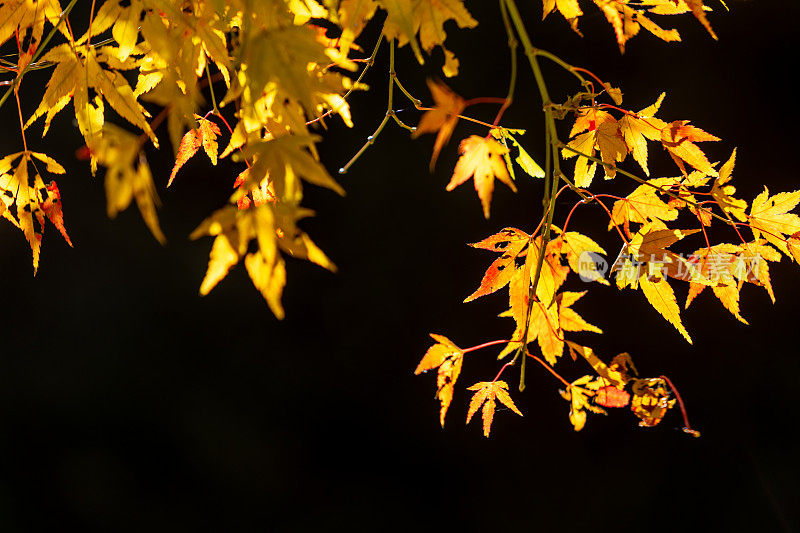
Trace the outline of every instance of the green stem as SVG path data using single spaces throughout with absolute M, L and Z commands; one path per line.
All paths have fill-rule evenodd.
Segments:
M 588 89 L 589 83 L 583 76 L 581 76 L 573 66 L 567 63 L 557 56 L 547 51 L 540 49 L 534 49 L 535 55 L 546 58 L 560 66 L 578 79 L 583 87 Z
M 517 55 L 518 41 L 511 26 L 505 0 L 500 0 L 500 10 L 504 26 L 507 36 L 510 55 L 510 69 L 511 67 L 509 86 L 507 95 L 493 122 L 494 127 L 498 125 L 503 115 L 513 102 L 517 78 Z
M 371 54 L 367 60 L 365 65 L 358 77 L 342 97 L 343 102 L 337 106 L 330 109 L 320 116 L 307 122 L 306 126 L 321 120 L 340 110 L 344 106 L 346 101 L 353 91 L 356 90 L 368 71 L 374 64 L 377 54 L 384 37 L 382 32 Z
M 549 188 L 545 187 L 545 200 L 546 206 L 545 217 L 546 221 L 542 234 L 541 244 L 534 277 L 529 289 L 529 297 L 522 340 L 522 344 L 514 358 L 522 356 L 522 360 L 519 390 L 524 392 L 525 386 L 525 355 L 530 325 L 530 320 L 546 252 L 550 237 L 555 208 L 555 197 L 561 173 L 557 149 L 559 142 L 555 122 L 551 108 L 552 102 L 536 56 L 536 50 L 533 46 L 516 5 L 515 0 L 505 0 L 505 4 L 516 31 L 521 41 L 536 81 L 545 113 L 546 131 L 549 142 L 548 151 L 553 150 L 552 165 L 552 173 L 550 177 Z M 529 246 L 529 254 L 535 238 L 532 234 Z
M 206 72 L 211 99 L 212 99 L 213 111 L 215 115 L 219 115 L 219 110 L 216 98 L 210 73 L 208 65 L 206 68 Z
M 412 103 L 417 108 L 421 106 L 422 102 L 409 93 L 404 87 L 397 76 L 393 68 L 391 74 L 393 79 L 397 86 L 401 91 Z
M 395 61 L 395 44 L 393 39 L 389 39 L 389 75 L 387 105 L 387 109 L 384 117 L 372 135 L 370 135 L 365 143 L 347 163 L 338 170 L 339 174 L 345 174 L 354 163 L 365 153 L 368 148 L 374 144 L 377 138 L 383 130 L 390 118 L 395 120 L 400 126 L 414 132 L 413 128 L 406 125 L 397 117 L 393 107 L 393 95 L 396 78 L 394 67 Z M 369 60 L 374 61 L 374 54 Z M 373 54 L 377 53 L 377 45 L 375 51 Z

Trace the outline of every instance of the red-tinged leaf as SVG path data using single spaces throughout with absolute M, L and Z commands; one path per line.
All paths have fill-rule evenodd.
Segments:
M 202 136 L 198 130 L 193 129 L 188 131 L 181 140 L 176 158 L 176 161 L 171 173 L 167 186 L 168 188 L 173 181 L 178 171 L 189 159 L 195 155 L 202 143 Z
M 800 263 L 800 231 L 789 237 L 787 242 L 789 251 L 791 252 L 792 256 L 796 262 Z
M 507 228 L 502 231 L 478 243 L 472 244 L 473 247 L 481 248 L 497 252 L 502 252 L 501 256 L 490 265 L 483 277 L 480 286 L 475 292 L 465 299 L 465 303 L 476 299 L 482 296 L 490 294 L 506 286 L 514 275 L 516 259 L 529 242 L 529 235 L 513 228 Z
M 611 385 L 599 388 L 595 396 L 595 403 L 607 408 L 619 408 L 627 406 L 631 396 L 625 391 Z
M 221 133 L 219 126 L 215 123 L 203 117 L 196 116 L 199 123 L 199 131 L 203 148 L 214 166 L 217 164 L 218 152 L 218 145 L 217 138 Z
M 46 187 L 47 191 L 47 196 L 41 204 L 42 209 L 47 217 L 60 232 L 71 248 L 73 245 L 64 225 L 60 191 L 55 181 L 51 181 Z

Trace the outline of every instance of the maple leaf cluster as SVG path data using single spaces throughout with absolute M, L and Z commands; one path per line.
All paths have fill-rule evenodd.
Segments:
M 623 244 L 610 270 L 619 288 L 641 289 L 646 301 L 691 344 L 671 280 L 689 284 L 685 308 L 709 286 L 726 309 L 744 323 L 739 304 L 741 290 L 746 283 L 764 287 L 775 302 L 768 263 L 781 260 L 782 255 L 799 262 L 800 216 L 792 212 L 800 203 L 800 191 L 770 195 L 767 187 L 751 204 L 736 196 L 736 188 L 731 185 L 736 158 L 736 149 L 724 164 L 712 163 L 696 143 L 721 140 L 683 120 L 667 123 L 655 117 L 665 95 L 639 113 L 620 108 L 622 93 L 603 83 L 604 91 L 617 105 L 596 103 L 601 93 L 579 93 L 554 108 L 561 116 L 575 115 L 567 143 L 554 143 L 563 162 L 575 158 L 572 180 L 564 178 L 566 185 L 582 197 L 569 213 L 581 206 L 595 201 L 607 214 L 607 229 L 616 231 Z M 548 222 L 544 232 L 545 219 L 531 235 L 517 228 L 507 228 L 471 246 L 499 254 L 486 271 L 477 290 L 467 297 L 465 302 L 508 288 L 508 310 L 499 315 L 515 319 L 515 329 L 508 339 L 487 344 L 506 344 L 499 355 L 500 360 L 514 353 L 513 361 L 502 368 L 495 383 L 508 365 L 531 356 L 552 372 L 567 345 L 575 360 L 580 353 L 598 373 L 569 383 L 556 374 L 567 386 L 561 395 L 571 403 L 570 420 L 577 431 L 584 427 L 587 412 L 604 413 L 603 407 L 621 407 L 629 404 L 625 386 L 630 384 L 633 390 L 632 408 L 645 426 L 655 426 L 675 403 L 664 377 L 645 380 L 610 378 L 608 368 L 587 348 L 566 339 L 566 334 L 603 331 L 582 318 L 571 307 L 589 291 L 574 292 L 561 289 L 571 272 L 586 282 L 610 283 L 587 259 L 608 253 L 590 237 Z M 490 173 L 515 188 L 509 177 L 510 161 L 501 158 L 484 144 L 494 139 L 472 136 L 462 143 L 462 155 L 448 188 L 472 174 L 487 217 L 491 190 L 482 187 Z M 648 177 L 648 142 L 657 142 L 677 165 L 678 177 L 640 179 L 619 167 L 630 154 Z M 607 181 L 621 174 L 636 178 L 639 184 L 626 198 L 590 192 L 598 167 L 602 167 Z M 707 228 L 719 220 L 731 227 L 741 242 L 710 243 Z M 706 244 L 690 253 L 678 253 L 670 248 L 681 240 L 702 235 Z M 459 373 L 447 372 L 447 398 L 441 396 L 441 423 L 453 396 L 452 387 Z M 541 357 L 528 351 L 528 345 L 537 342 Z M 669 227 L 680 220 L 694 227 Z M 436 367 L 429 364 L 417 367 L 417 373 Z M 751 233 L 751 239 L 744 238 L 743 227 Z M 602 198 L 615 200 L 608 208 Z M 501 146 L 496 151 L 507 154 L 508 148 Z M 491 425 L 492 415 L 487 413 L 486 424 Z M 495 128 L 491 132 L 514 131 Z M 484 382 L 479 389 L 490 390 Z
M 19 118 L 22 149 L 0 158 L 0 215 L 20 230 L 30 246 L 36 273 L 46 221 L 54 225 L 69 245 L 58 185 L 42 176 L 66 173 L 48 154 L 29 148 L 32 127 L 43 121 L 42 137 L 68 108 L 84 145 L 78 152 L 93 174 L 103 168 L 108 216 L 112 218 L 135 202 L 148 229 L 160 243 L 167 242 L 157 215 L 159 185 L 181 184 L 180 169 L 202 149 L 213 166 L 226 157 L 239 168 L 229 179 L 232 193 L 189 236 L 214 238 L 199 293 L 206 295 L 240 263 L 276 317 L 283 318 L 282 296 L 287 277 L 287 257 L 306 260 L 332 271 L 337 267 L 302 228 L 302 220 L 314 213 L 302 205 L 306 183 L 345 194 L 318 157 L 319 131 L 334 114 L 348 127 L 354 126 L 347 97 L 369 87 L 362 81 L 385 41 L 389 49 L 389 94 L 386 112 L 375 133 L 339 173 L 346 173 L 392 120 L 414 138 L 434 133 L 430 170 L 461 125 L 477 128 L 458 143 L 458 160 L 445 189 L 453 190 L 471 180 L 487 220 L 497 179 L 516 193 L 517 169 L 544 184 L 544 214 L 533 232 L 508 227 L 471 246 L 497 254 L 467 302 L 507 289 L 507 304 L 500 316 L 515 320 L 509 338 L 462 349 L 442 335 L 426 353 L 415 373 L 436 370 L 440 421 L 443 426 L 467 352 L 498 345 L 504 364 L 494 379 L 473 384 L 467 422 L 481 409 L 485 436 L 489 435 L 498 402 L 519 415 L 502 374 L 519 364 L 523 389 L 526 362 L 536 362 L 561 382 L 575 430 L 583 428 L 588 413 L 629 406 L 644 426 L 655 426 L 675 403 L 677 393 L 667 377 L 639 378 L 628 356 L 617 356 L 607 365 L 571 336 L 603 332 L 573 309 L 592 290 L 566 290 L 569 277 L 607 286 L 612 283 L 590 258 L 608 254 L 594 239 L 568 226 L 573 212 L 583 205 L 601 206 L 604 227 L 620 236 L 621 248 L 610 270 L 619 289 L 641 290 L 647 302 L 691 343 L 672 284 L 688 283 L 687 308 L 707 287 L 738 320 L 746 322 L 739 305 L 741 289 L 748 284 L 763 287 L 774 301 L 769 265 L 785 256 L 800 263 L 800 191 L 771 194 L 767 188 L 750 203 L 738 197 L 732 182 L 736 151 L 721 165 L 705 154 L 707 143 L 721 140 L 686 120 L 665 121 L 656 117 L 665 96 L 638 112 L 623 108 L 623 91 L 533 45 L 515 0 L 500 0 L 498 17 L 503 21 L 512 64 L 508 95 L 465 98 L 439 80 L 427 80 L 434 105 L 426 107 L 404 87 L 394 67 L 395 49 L 408 50 L 421 63 L 438 54 L 444 76 L 456 77 L 461 63 L 446 45 L 447 28 L 469 29 L 478 26 L 462 0 L 110 0 L 93 2 L 86 29 L 68 18 L 77 0 L 13 0 L 0 2 L 0 45 L 17 51 L 0 60 L 1 68 L 14 75 L 0 105 L 15 97 Z M 666 15 L 693 15 L 715 39 L 703 0 L 543 0 L 542 18 L 557 10 L 577 33 L 585 5 L 594 4 L 611 24 L 621 52 L 641 28 L 665 41 L 680 41 L 679 32 L 655 24 Z M 522 45 L 541 98 L 547 130 L 545 152 L 539 155 L 521 143 L 525 130 L 504 125 L 503 115 L 515 99 L 518 45 Z M 538 60 L 554 61 L 581 86 L 561 104 L 551 99 Z M 47 70 L 49 77 L 34 113 L 26 119 L 22 116 L 21 87 L 30 70 Z M 596 373 L 569 382 L 553 369 L 567 350 L 575 361 L 584 359 Z M 415 128 L 400 120 L 392 101 L 397 88 L 423 113 Z M 676 165 L 675 176 L 650 177 L 650 148 L 660 147 Z M 598 193 L 600 168 L 605 179 L 631 178 L 638 185 L 625 197 Z M 171 173 L 153 174 L 147 154 L 168 144 L 176 157 Z M 357 41 L 372 19 L 383 24 L 372 54 L 366 57 Z M 560 225 L 555 225 L 556 198 L 564 192 L 580 198 Z M 465 114 L 476 103 L 500 106 L 492 124 Z M 729 241 L 711 244 L 707 228 L 716 222 L 734 231 Z M 705 238 L 690 254 L 672 249 L 682 240 Z M 647 178 L 641 178 L 620 167 L 631 156 Z M 574 118 L 564 143 L 559 138 L 559 123 Z
M 568 337 L 581 332 L 603 333 L 601 329 L 582 318 L 572 306 L 591 290 L 577 292 L 562 289 L 571 272 L 586 282 L 610 283 L 593 259 L 608 253 L 588 235 L 566 229 L 573 212 L 582 205 L 596 204 L 604 209 L 608 230 L 614 230 L 623 242 L 610 270 L 618 288 L 641 289 L 646 301 L 691 344 L 692 340 L 680 312 L 708 287 L 734 317 L 747 324 L 739 305 L 741 289 L 748 284 L 763 287 L 775 302 L 768 264 L 785 256 L 800 263 L 800 215 L 791 212 L 800 204 L 800 190 L 771 195 L 767 188 L 750 204 L 737 196 L 732 182 L 737 150 L 722 164 L 710 160 L 700 144 L 721 140 L 686 120 L 665 121 L 656 116 L 666 95 L 662 93 L 654 104 L 638 111 L 623 109 L 623 93 L 587 70 L 575 67 L 546 52 L 528 50 L 558 63 L 580 81 L 582 90 L 559 105 L 550 101 L 544 84 L 537 78 L 552 128 L 548 130 L 548 144 L 555 170 L 542 171 L 514 136 L 525 132 L 498 126 L 503 108 L 485 138 L 472 134 L 458 145 L 461 156 L 446 189 L 450 190 L 472 178 L 487 219 L 496 178 L 516 192 L 510 153 L 513 146 L 519 150 L 516 165 L 530 175 L 565 184 L 555 197 L 569 188 L 580 197 L 560 228 L 553 223 L 555 204 L 553 196 L 538 227 L 531 233 L 509 227 L 471 246 L 499 254 L 487 269 L 478 287 L 465 302 L 508 288 L 508 309 L 499 316 L 514 318 L 515 327 L 509 338 L 451 352 L 459 354 L 457 373 L 442 361 L 439 367 L 426 355 L 416 373 L 439 368 L 440 421 L 442 426 L 466 352 L 504 343 L 498 359 L 513 357 L 503 365 L 494 380 L 467 388 L 478 391 L 468 410 L 468 421 L 482 400 L 496 397 L 517 413 L 501 377 L 506 370 L 522 361 L 520 390 L 524 389 L 525 361 L 536 360 L 567 387 L 560 394 L 571 404 L 569 418 L 576 431 L 584 427 L 588 412 L 606 414 L 604 408 L 630 406 L 642 426 L 655 426 L 676 403 L 677 392 L 667 377 L 638 379 L 628 355 L 616 357 L 608 367 L 588 347 L 577 344 Z M 621 51 L 640 26 L 666 41 L 680 40 L 676 30 L 663 31 L 644 15 L 692 12 L 715 38 L 701 1 L 596 2 L 616 30 Z M 435 105 L 422 117 L 416 133 L 436 133 L 432 166 L 469 104 L 480 99 L 466 100 L 439 82 L 429 84 Z M 569 382 L 554 370 L 567 346 L 573 360 L 585 359 L 596 373 Z M 593 193 L 600 167 L 607 181 L 622 175 L 638 183 L 627 197 Z M 676 177 L 650 177 L 649 151 L 654 143 L 676 164 Z M 576 30 L 581 11 L 576 0 L 544 0 L 544 15 L 557 8 Z M 726 224 L 738 241 L 711 244 L 708 229 L 714 222 Z M 686 238 L 704 238 L 705 244 L 690 251 L 675 251 L 672 246 Z M 574 116 L 566 143 L 559 140 L 556 122 Z M 648 178 L 641 178 L 620 167 L 630 156 Z M 673 283 L 688 284 L 686 303 L 679 305 Z M 485 435 L 489 435 L 494 413 L 494 401 L 484 415 Z M 445 337 L 435 336 L 439 342 L 428 353 L 454 344 Z M 570 176 L 562 168 L 567 161 L 575 162 Z M 686 432 L 696 435 L 684 413 Z M 538 354 L 529 351 L 532 343 L 538 344 Z M 614 104 L 598 101 L 608 97 Z

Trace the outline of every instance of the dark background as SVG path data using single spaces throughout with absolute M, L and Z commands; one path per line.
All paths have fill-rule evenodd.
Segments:
M 3 531 L 34 531 L 78 525 L 86 531 L 282 530 L 375 529 L 384 530 L 512 528 L 571 531 L 693 531 L 798 531 L 797 373 L 798 266 L 785 261 L 771 269 L 778 300 L 773 306 L 764 290 L 750 285 L 742 291 L 742 309 L 751 326 L 738 323 L 710 293 L 700 296 L 683 318 L 695 341 L 692 347 L 647 304 L 641 293 L 597 287 L 575 308 L 607 333 L 575 335 L 606 357 L 629 350 L 643 375 L 669 375 L 681 390 L 701 439 L 686 436 L 676 409 L 655 429 L 640 428 L 627 409 L 590 417 L 583 432 L 573 433 L 556 380 L 531 366 L 528 391 L 512 395 L 525 416 L 499 411 L 490 440 L 482 437 L 479 421 L 464 427 L 468 385 L 495 375 L 494 350 L 469 354 L 444 430 L 439 427 L 434 377 L 411 375 L 430 342 L 427 332 L 443 332 L 463 347 L 510 335 L 512 322 L 494 317 L 506 303 L 500 294 L 466 305 L 459 303 L 476 288 L 491 255 L 464 246 L 511 224 L 529 230 L 540 215 L 541 184 L 521 175 L 517 196 L 498 184 L 490 222 L 484 220 L 472 185 L 445 193 L 460 138 L 485 130 L 461 122 L 434 175 L 426 170 L 433 136 L 411 142 L 400 128 L 388 127 L 374 147 L 341 179 L 347 197 L 308 187 L 306 204 L 319 214 L 303 225 L 341 269 L 334 275 L 302 262 L 289 260 L 284 322 L 276 321 L 240 266 L 205 299 L 197 295 L 211 241 L 188 242 L 187 234 L 228 196 L 236 169 L 225 161 L 214 169 L 201 156 L 189 163 L 169 190 L 163 189 L 172 163 L 170 149 L 148 154 L 165 207 L 159 212 L 169 245 L 158 246 L 133 207 L 111 222 L 106 216 L 102 183 L 73 154 L 80 144 L 68 107 L 42 142 L 40 122 L 29 131 L 30 148 L 51 154 L 69 169 L 59 181 L 72 250 L 50 226 L 45 236 L 40 271 L 34 279 L 27 242 L 8 222 L 0 225 L 1 328 L 0 361 L 0 525 Z M 731 14 L 714 2 L 710 19 L 721 40 L 715 43 L 691 17 L 675 20 L 685 42 L 667 45 L 646 34 L 634 39 L 622 57 L 600 12 L 586 3 L 580 40 L 557 13 L 540 24 L 540 4 L 533 0 L 523 10 L 535 43 L 622 86 L 628 108 L 641 109 L 667 91 L 660 118 L 687 119 L 724 140 L 703 145 L 712 160 L 723 160 L 739 146 L 735 177 L 741 196 L 751 201 L 766 183 L 773 192 L 797 189 L 796 23 L 800 5 L 786 1 L 730 2 Z M 450 83 L 463 97 L 505 96 L 509 58 L 494 2 L 466 2 L 482 26 L 472 31 L 450 31 L 449 45 L 462 59 L 462 75 Z M 350 158 L 379 121 L 385 108 L 386 48 L 367 80 L 376 90 L 353 97 L 354 130 L 332 119 L 320 151 L 331 173 Z M 521 55 L 518 100 L 503 123 L 532 130 L 522 140 L 534 156 L 542 161 L 541 116 L 530 70 Z M 414 94 L 429 103 L 424 77 L 436 73 L 438 54 L 422 70 L 404 48 L 398 55 L 398 74 Z M 597 208 L 583 208 L 570 226 L 593 236 L 615 254 L 619 244 Z M 21 150 L 12 98 L 3 109 L 2 154 Z M 546 64 L 553 97 L 562 101 L 574 87 L 569 76 Z M 23 97 L 26 117 L 36 107 L 44 77 L 26 76 Z M 673 163 L 653 144 L 651 156 L 653 175 L 675 175 Z M 597 189 L 625 194 L 633 187 L 621 177 Z M 559 368 L 572 380 L 588 368 L 565 359 Z M 471 116 L 492 120 L 495 106 L 471 107 Z M 710 237 L 717 242 L 736 238 L 716 224 Z M 378 29 L 373 23 L 360 41 L 370 50 Z M 567 195 L 556 216 L 561 221 L 574 201 Z M 415 124 L 419 113 L 407 109 L 400 116 Z M 682 251 L 701 246 L 694 239 Z

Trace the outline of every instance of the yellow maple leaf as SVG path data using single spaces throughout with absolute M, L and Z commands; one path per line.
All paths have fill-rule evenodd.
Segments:
M 509 149 L 491 138 L 486 138 L 473 135 L 462 141 L 458 149 L 461 155 L 455 167 L 453 176 L 445 189 L 451 191 L 472 177 L 474 181 L 474 185 L 482 204 L 485 218 L 489 218 L 491 200 L 494 188 L 494 179 L 498 179 L 507 185 L 516 193 L 516 188 L 510 177 L 503 156 Z
M 527 341 L 526 345 L 536 340 L 543 355 L 549 364 L 554 365 L 563 354 L 565 340 L 564 332 L 576 332 L 585 331 L 597 333 L 602 333 L 601 329 L 587 322 L 570 307 L 587 292 L 573 292 L 565 291 L 557 295 L 552 305 L 548 306 L 540 302 L 535 302 L 531 310 Z M 516 329 L 511 339 L 519 339 L 523 337 L 527 307 L 517 304 L 509 311 L 500 316 L 512 316 L 516 322 Z M 515 340 L 508 343 L 499 356 L 501 358 L 517 349 L 523 344 Z
M 575 431 L 581 431 L 585 425 L 587 417 L 586 411 L 590 411 L 598 414 L 607 414 L 605 410 L 597 406 L 590 403 L 590 399 L 595 395 L 595 391 L 602 385 L 594 376 L 586 375 L 572 382 L 566 390 L 559 391 L 562 397 L 570 403 L 569 419 L 573 426 Z
M 526 130 L 495 127 L 490 130 L 490 135 L 507 147 L 509 142 L 519 151 L 515 160 L 525 173 L 535 178 L 545 178 L 545 172 L 537 162 L 532 158 L 515 137 L 514 135 L 524 135 Z M 515 180 L 515 174 L 509 153 L 507 151 L 503 156 L 512 179 Z
M 682 323 L 680 317 L 680 309 L 677 303 L 674 291 L 664 277 L 656 277 L 652 279 L 644 274 L 639 280 L 639 285 L 648 301 L 663 317 L 679 331 L 690 344 L 692 344 L 691 338 Z
M 467 388 L 467 390 L 476 391 L 471 400 L 468 411 L 466 423 L 468 424 L 473 416 L 482 405 L 483 432 L 485 437 L 489 437 L 496 407 L 496 400 L 498 400 L 518 415 L 523 416 L 512 400 L 507 390 L 509 385 L 504 381 L 494 381 L 492 382 L 479 382 Z
M 780 252 L 770 246 L 762 238 L 751 242 L 739 244 L 740 250 L 734 262 L 733 274 L 739 282 L 739 288 L 746 282 L 764 287 L 774 304 L 776 300 L 771 283 L 768 261 L 780 261 L 782 257 Z
M 737 285 L 735 274 L 738 254 L 741 250 L 741 246 L 727 243 L 723 243 L 710 247 L 705 247 L 697 250 L 691 257 L 693 265 L 708 283 L 697 281 L 692 281 L 684 308 L 688 308 L 691 303 L 710 283 L 714 294 L 721 302 L 725 308 L 729 311 L 740 321 L 746 324 L 749 323 L 741 316 L 739 303 L 740 289 Z
M 144 221 L 156 239 L 163 244 L 167 241 L 160 228 L 156 211 L 159 201 L 151 172 L 138 137 L 112 124 L 105 124 L 95 137 L 91 146 L 93 158 L 107 169 L 105 177 L 105 186 L 107 201 L 107 213 L 110 218 L 114 218 L 120 212 L 126 209 L 135 200 Z
M 712 141 L 720 141 L 718 137 L 712 135 L 699 128 L 689 125 L 689 120 L 678 120 L 669 124 L 661 130 L 661 143 L 668 151 L 672 158 L 684 174 L 686 174 L 684 162 L 688 164 L 707 175 L 714 176 L 718 175 L 717 171 L 712 167 L 705 155 L 695 142 Z
M 699 278 L 682 257 L 669 251 L 667 247 L 688 235 L 696 233 L 701 230 L 659 229 L 657 225 L 651 223 L 642 227 L 629 244 L 624 246 L 611 271 L 618 272 L 616 285 L 620 288 L 627 286 L 641 289 L 649 303 L 691 343 L 691 338 L 680 320 L 680 311 L 673 289 L 667 281 L 666 276 L 678 277 L 678 273 L 683 269 L 690 271 L 690 279 L 695 280 Z
M 723 211 L 741 221 L 748 220 L 745 211 L 747 207 L 747 202 L 743 200 L 734 198 L 733 195 L 736 191 L 735 187 L 727 184 L 732 178 L 732 172 L 735 164 L 736 154 L 736 149 L 734 149 L 728 161 L 720 168 L 719 175 L 715 180 L 712 187 L 711 194 L 714 199 Z
M 434 81 L 429 79 L 427 83 L 435 104 L 433 109 L 425 112 L 411 137 L 416 138 L 425 133 L 437 133 L 430 164 L 430 168 L 432 172 L 443 146 L 448 142 L 459 119 L 458 115 L 464 110 L 465 100 L 440 81 Z
M 576 186 L 587 187 L 591 184 L 596 168 L 596 164 L 585 157 L 578 155 L 578 153 L 594 157 L 595 149 L 599 150 L 602 161 L 609 165 L 613 165 L 624 160 L 628 152 L 628 148 L 622 135 L 619 122 L 610 114 L 595 108 L 579 113 L 569 135 L 572 139 L 566 145 L 574 150 L 562 149 L 562 157 L 567 158 L 578 156 L 574 175 Z M 603 165 L 607 180 L 616 176 L 616 169 L 611 166 Z
M 302 190 L 300 178 L 313 184 L 331 189 L 343 196 L 345 191 L 331 176 L 310 151 L 319 137 L 307 135 L 281 135 L 280 137 L 249 143 L 242 153 L 245 158 L 253 157 L 254 161 L 247 175 L 247 186 L 253 188 L 259 187 L 263 181 L 269 177 L 279 197 L 286 199 L 299 199 Z
M 634 115 L 627 114 L 619 120 L 621 134 L 633 157 L 649 177 L 649 171 L 647 163 L 648 157 L 647 140 L 661 142 L 661 130 L 667 125 L 663 121 L 654 117 L 665 97 L 665 93 L 662 93 L 654 104 L 638 112 Z
M 604 273 L 597 270 L 594 262 L 587 264 L 586 259 L 592 257 L 585 254 L 590 253 L 606 255 L 606 251 L 590 238 L 577 232 L 567 232 L 562 235 L 559 238 L 563 244 L 561 251 L 565 254 L 570 268 L 576 273 L 580 275 L 583 280 L 595 281 L 608 286 L 609 282 L 603 277 Z
M 543 20 L 556 8 L 569 23 L 573 30 L 580 35 L 577 25 L 578 25 L 579 17 L 583 15 L 583 13 L 578 4 L 578 0 L 543 0 Z
M 462 368 L 464 352 L 446 337 L 431 333 L 432 338 L 438 342 L 427 350 L 415 371 L 416 375 L 438 367 L 437 382 L 437 391 L 436 396 L 440 402 L 440 424 L 444 427 L 445 417 L 452 400 L 455 384 Z
M 608 227 L 609 231 L 616 225 L 622 225 L 625 229 L 630 235 L 629 223 L 645 224 L 651 222 L 676 220 L 678 216 L 678 210 L 666 203 L 658 197 L 659 187 L 673 180 L 669 178 L 658 178 L 649 181 L 649 185 L 640 185 L 624 199 L 615 202 L 612 209 L 612 214 Z
M 762 236 L 769 242 L 787 255 L 792 256 L 787 245 L 786 235 L 793 235 L 800 231 L 800 216 L 791 212 L 800 202 L 800 190 L 792 192 L 785 192 L 770 196 L 768 189 L 765 185 L 763 192 L 752 202 L 749 218 L 749 222 L 756 240 Z
M 339 40 L 339 46 L 342 53 L 346 57 L 356 38 L 360 35 L 367 23 L 374 15 L 378 5 L 375 0 L 342 0 L 339 4 L 338 10 L 339 24 L 342 29 L 342 33 Z
M 46 164 L 46 171 L 64 175 L 65 169 L 53 159 L 42 153 L 26 151 L 8 155 L 0 160 L 0 215 L 7 219 L 22 231 L 31 248 L 34 276 L 38 270 L 41 246 L 46 220 L 50 220 L 62 234 L 68 244 L 72 246 L 63 224 L 63 217 L 60 206 L 60 195 L 54 181 L 50 185 L 45 184 L 33 160 L 38 159 Z M 29 171 L 29 164 L 34 170 L 33 176 Z M 16 219 L 12 212 L 16 212 Z
M 62 10 L 58 0 L 11 0 L 0 3 L 0 45 L 6 42 L 9 38 L 17 33 L 21 41 L 30 29 L 30 43 L 29 50 L 36 48 L 41 40 L 46 22 L 54 26 L 58 23 Z M 58 29 L 69 39 L 69 34 L 62 24 Z
M 232 267 L 244 259 L 245 267 L 254 285 L 262 295 L 277 318 L 282 319 L 285 314 L 280 300 L 286 277 L 284 261 L 279 250 L 299 259 L 304 259 L 330 270 L 335 270 L 335 266 L 307 235 L 297 227 L 296 220 L 308 215 L 308 211 L 289 204 L 255 203 L 250 207 L 241 210 L 231 203 L 218 210 L 201 223 L 190 235 L 190 240 L 205 236 L 215 237 L 210 254 L 208 267 L 200 288 L 200 294 L 205 296 L 226 276 Z M 258 245 L 258 251 L 248 253 L 253 239 Z M 237 200 L 235 194 L 231 201 Z
M 387 18 L 384 27 L 384 33 L 388 39 L 397 39 L 399 46 L 410 45 L 420 64 L 424 62 L 421 50 L 431 53 L 435 47 L 441 47 L 445 57 L 443 72 L 448 78 L 458 74 L 459 62 L 453 53 L 443 45 L 447 35 L 443 25 L 452 19 L 460 28 L 475 28 L 478 23 L 464 6 L 463 0 L 379 0 L 380 5 L 387 11 Z M 416 36 L 419 32 L 419 42 Z

